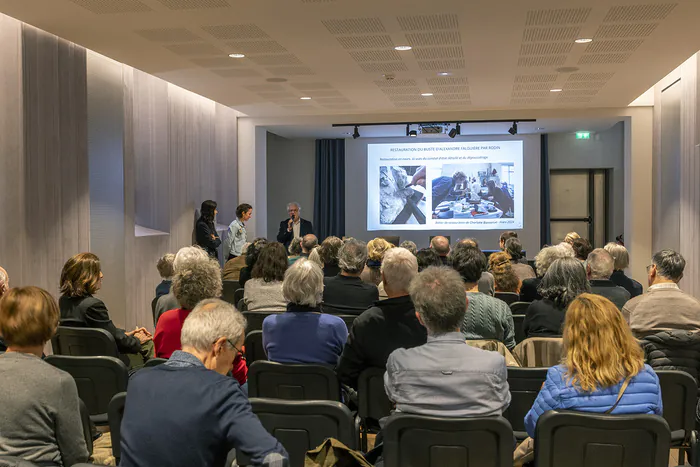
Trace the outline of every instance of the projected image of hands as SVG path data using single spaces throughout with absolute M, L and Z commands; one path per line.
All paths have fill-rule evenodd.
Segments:
M 379 186 L 380 220 L 381 224 L 426 224 L 426 171 L 425 166 L 379 166 Z

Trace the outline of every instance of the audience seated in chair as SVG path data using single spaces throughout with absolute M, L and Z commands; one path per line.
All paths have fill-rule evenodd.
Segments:
M 208 253 L 199 246 L 188 246 L 180 249 L 175 256 L 173 263 L 173 268 L 174 274 L 183 273 L 188 270 L 191 264 L 195 264 L 208 257 Z M 159 319 L 164 313 L 171 310 L 180 308 L 180 304 L 174 294 L 171 287 L 170 293 L 159 298 L 156 304 L 155 311 L 155 320 L 156 326 Z
M 399 246 L 400 247 L 406 249 L 410 252 L 415 256 L 416 255 L 418 250 L 415 242 L 408 240 L 404 240 L 406 241 L 401 242 Z
M 301 258 L 302 249 L 301 246 L 301 238 L 294 238 L 291 242 L 288 248 L 288 265 L 290 266 L 296 261 Z
M 255 238 L 253 241 L 245 252 L 246 260 L 246 265 L 240 270 L 238 282 L 241 288 L 245 288 L 245 283 L 251 278 L 252 272 L 262 249 L 268 242 L 266 238 Z
M 628 383 L 612 414 L 662 414 L 662 403 L 659 379 L 652 369 L 644 363 L 643 353 L 614 304 L 604 297 L 586 293 L 578 296 L 570 305 L 567 311 L 563 334 L 565 354 L 562 364 L 552 367 L 548 370 L 546 380 L 525 420 L 525 426 L 529 436 L 534 437 L 537 420 L 546 411 L 559 409 L 598 413 L 604 413 L 613 407 L 624 383 Z
M 622 309 L 622 314 L 636 337 L 641 337 L 661 331 L 676 330 L 682 330 L 695 331 L 700 330 L 700 300 L 684 292 L 679 288 L 678 283 L 682 278 L 686 263 L 684 258 L 678 253 L 672 250 L 662 250 L 654 255 L 651 262 L 647 269 L 649 287 L 647 292 L 628 301 Z
M 582 238 L 578 238 L 573 240 L 571 244 L 574 252 L 575 258 L 582 262 L 586 261 L 587 257 L 591 253 L 593 249 L 590 243 L 587 239 Z
M 495 283 L 493 275 L 484 269 L 477 283 L 479 292 L 490 296 L 494 296 L 495 290 Z M 449 264 L 452 265 L 452 256 L 458 248 L 465 247 L 470 247 L 480 249 L 477 240 L 472 238 L 466 238 L 458 241 L 457 245 L 452 250 L 448 259 Z
M 78 393 L 75 381 L 69 374 L 42 361 L 42 350 L 54 333 L 59 323 L 59 310 L 55 300 L 49 293 L 36 287 L 13 288 L 0 299 L 0 333 L 8 346 L 7 351 L 0 356 L 0 378 L 3 388 L 0 392 L 0 405 L 2 412 L 0 419 L 0 456 L 13 456 L 41 465 L 70 466 L 77 463 L 87 462 L 89 455 L 82 428 Z
M 378 286 L 381 280 L 381 274 L 380 270 L 382 261 L 385 253 L 390 249 L 396 247 L 382 238 L 376 238 L 367 242 L 367 258 L 366 263 L 360 277 L 364 282 Z
M 562 245 L 555 245 L 557 246 L 545 247 L 535 256 L 535 265 L 537 277 L 529 279 L 524 279 L 521 286 L 520 295 L 521 301 L 530 302 L 543 299 L 538 290 L 542 279 L 553 262 L 559 259 L 567 257 L 573 257 L 573 251 L 570 247 L 566 247 Z
M 506 242 L 510 239 L 518 239 L 518 234 L 514 231 L 506 231 L 501 234 L 499 240 L 499 250 L 507 252 L 506 247 Z M 518 261 L 519 263 L 528 265 L 526 258 L 522 254 Z M 521 247 L 521 253 L 522 251 L 522 245 Z
M 267 316 L 263 322 L 263 345 L 269 360 L 280 363 L 308 363 L 323 364 L 335 367 L 348 336 L 347 327 L 342 319 L 334 315 L 322 314 L 319 307 L 323 290 L 323 272 L 318 265 L 307 259 L 301 258 L 286 271 L 283 284 L 283 296 L 288 303 L 286 312 Z
M 516 237 L 506 240 L 504 247 L 504 252 L 510 256 L 510 260 L 513 270 L 520 280 L 521 281 L 537 277 L 532 267 L 527 264 L 522 262 L 525 260 L 522 250 L 522 244 L 519 239 Z
M 622 287 L 616 285 L 610 278 L 613 272 L 614 260 L 612 256 L 605 249 L 599 248 L 593 250 L 588 256 L 586 263 L 586 269 L 592 293 L 606 297 L 612 302 L 621 310 L 626 302 L 630 299 L 630 293 Z
M 242 269 L 246 266 L 246 253 L 251 243 L 245 243 L 242 248 L 243 254 L 242 254 L 231 259 L 226 262 L 223 269 L 223 281 L 233 281 L 238 282 L 240 278 L 240 273 Z
M 487 260 L 482 251 L 477 248 L 462 245 L 458 245 L 451 253 L 452 266 L 460 275 L 464 282 L 464 287 L 468 301 L 468 306 L 461 327 L 461 331 L 466 339 L 493 339 L 503 342 L 509 350 L 516 346 L 512 315 L 509 306 L 504 302 L 489 295 L 479 292 L 478 287 L 478 281 L 487 266 Z
M 582 262 L 571 257 L 555 260 L 545 274 L 539 287 L 543 299 L 532 302 L 527 310 L 523 325 L 525 337 L 540 336 L 561 336 L 565 316 L 568 305 L 581 293 L 590 293 L 590 287 L 586 277 L 586 272 Z
M 521 284 L 521 280 L 517 275 L 513 267 L 515 263 L 512 263 L 509 254 L 505 252 L 495 252 L 490 255 L 488 259 L 488 266 L 489 270 L 494 277 L 495 297 L 504 301 L 509 305 L 520 300 L 519 295 Z
M 101 287 L 103 276 L 99 258 L 91 253 L 80 253 L 70 258 L 65 264 L 62 271 L 60 281 L 60 289 L 61 295 L 59 302 L 61 325 L 104 329 L 114 337 L 118 350 L 129 364 L 129 368 L 136 369 L 141 368 L 147 359 L 153 357 L 152 335 L 145 328 L 139 327 L 128 333 L 116 327 L 109 316 L 107 308 L 103 301 L 93 296 Z
M 418 271 L 420 272 L 425 269 L 429 267 L 434 266 L 438 267 L 443 265 L 439 255 L 431 248 L 423 248 L 416 253 L 416 257 L 418 266 Z
M 347 308 L 354 311 L 344 311 L 344 314 L 359 314 L 371 306 L 379 298 L 377 286 L 363 281 L 360 277 L 367 260 L 367 247 L 364 242 L 350 238 L 344 242 L 339 251 L 339 265 L 341 273 L 334 277 L 328 277 L 324 278 L 323 302 L 330 306 L 340 308 Z
M 244 287 L 244 301 L 247 307 L 247 311 L 256 311 L 260 310 L 271 311 L 285 311 L 287 303 L 282 294 L 282 281 L 288 265 L 286 252 L 282 244 L 277 242 L 272 242 L 264 245 L 252 270 L 251 279 L 247 281 Z
M 175 257 L 171 252 L 161 257 L 157 263 L 157 268 L 161 278 L 161 281 L 156 288 L 155 293 L 156 299 L 168 294 L 170 291 L 172 280 L 174 273 L 173 264 Z
M 300 256 L 303 258 L 308 258 L 311 253 L 318 245 L 318 238 L 313 234 L 307 234 L 302 237 L 300 244 L 302 250 Z
M 226 376 L 243 346 L 246 325 L 245 318 L 231 305 L 220 300 L 212 300 L 205 309 L 195 309 L 186 319 L 181 333 L 182 350 L 175 351 L 167 363 L 137 372 L 130 380 L 121 429 L 121 467 L 146 466 L 190 467 L 195 466 L 224 466 L 229 451 L 236 449 L 249 456 L 253 465 L 280 465 L 287 453 L 280 443 L 266 431 L 252 410 L 246 394 L 235 379 Z
M 635 280 L 625 275 L 624 270 L 629 267 L 629 254 L 627 250 L 622 244 L 611 242 L 605 245 L 604 249 L 610 253 L 614 260 L 614 270 L 610 278 L 616 285 L 623 287 L 630 293 L 631 299 L 643 293 L 643 288 L 641 284 Z
M 389 357 L 384 378 L 387 397 L 396 404 L 396 411 L 431 416 L 458 417 L 501 415 L 511 402 L 504 357 L 497 353 L 478 349 L 467 345 L 460 330 L 460 325 L 464 319 L 467 302 L 463 282 L 459 275 L 451 269 L 431 267 L 418 274 L 410 284 L 410 295 L 417 311 L 417 317 L 427 329 L 427 343 L 411 349 L 397 349 Z
M 380 301 L 359 316 L 354 321 L 340 359 L 336 372 L 341 382 L 357 390 L 359 374 L 366 368 L 385 368 L 389 355 L 398 348 L 412 348 L 426 343 L 427 337 L 425 327 L 421 325 L 416 316 L 415 309 L 408 292 L 411 281 L 419 273 L 416 257 L 405 248 L 393 248 L 386 253 L 381 268 L 382 280 L 389 298 Z
M 324 277 L 334 277 L 340 273 L 340 268 L 338 264 L 338 259 L 339 251 L 343 244 L 343 241 L 339 238 L 335 236 L 329 236 L 323 241 L 318 249 L 321 261 L 323 262 L 323 267 Z
M 430 242 L 430 248 L 436 252 L 440 258 L 442 265 L 449 266 L 450 262 L 449 263 L 450 246 L 449 241 L 446 237 L 442 236 L 434 236 Z

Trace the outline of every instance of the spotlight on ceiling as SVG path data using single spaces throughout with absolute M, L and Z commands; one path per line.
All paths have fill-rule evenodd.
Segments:
M 459 123 L 457 123 L 455 127 L 449 130 L 448 135 L 450 138 L 454 138 L 458 135 L 461 135 L 461 128 Z
M 360 137 L 359 128 L 357 125 L 354 127 L 353 138 L 354 139 L 356 139 Z
M 512 135 L 516 135 L 518 132 L 517 126 L 517 122 L 514 121 L 512 127 L 507 131 Z
M 410 132 L 409 130 L 408 136 L 411 137 L 417 137 L 417 131 L 415 130 L 411 130 Z

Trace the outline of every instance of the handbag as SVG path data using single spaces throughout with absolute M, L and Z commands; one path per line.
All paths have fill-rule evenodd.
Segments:
M 318 447 L 306 453 L 304 467 L 372 467 L 372 464 L 368 463 L 359 451 L 355 451 L 349 448 L 341 442 L 333 438 L 328 438 Z
M 522 467 L 531 462 L 534 461 L 534 438 L 528 437 L 519 445 L 518 445 L 513 454 L 513 463 L 514 467 Z M 619 403 L 625 391 L 629 384 L 631 377 L 628 376 L 624 381 L 618 393 L 616 401 L 612 407 L 604 412 L 604 414 L 608 414 L 612 413 Z

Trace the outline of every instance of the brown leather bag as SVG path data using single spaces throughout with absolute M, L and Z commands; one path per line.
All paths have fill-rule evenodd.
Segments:
M 366 461 L 362 454 L 349 448 L 341 442 L 333 438 L 328 438 L 319 446 L 313 450 L 307 452 L 304 467 L 373 467 L 370 463 Z

